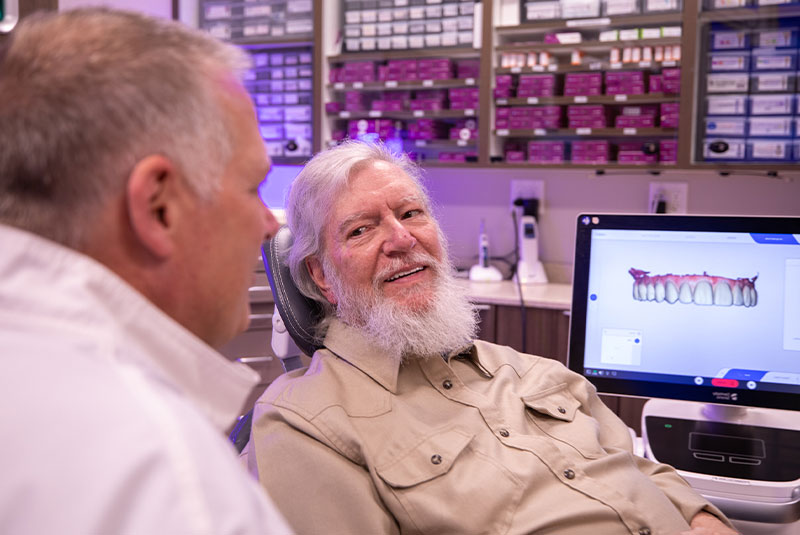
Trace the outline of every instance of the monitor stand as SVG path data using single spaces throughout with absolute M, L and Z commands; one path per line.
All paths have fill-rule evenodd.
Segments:
M 731 518 L 754 522 L 784 524 L 800 520 L 800 412 L 658 399 L 651 399 L 644 406 L 642 417 L 642 431 L 646 458 L 674 466 L 691 486 Z

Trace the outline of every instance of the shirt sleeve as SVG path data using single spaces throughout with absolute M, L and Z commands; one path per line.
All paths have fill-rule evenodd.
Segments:
M 668 465 L 654 462 L 645 458 L 633 454 L 633 447 L 629 430 L 626 424 L 600 400 L 593 385 L 587 384 L 588 394 L 591 413 L 599 422 L 601 445 L 607 450 L 622 449 L 632 454 L 637 468 L 659 487 L 680 512 L 689 524 L 695 515 L 701 511 L 706 511 L 717 517 L 730 526 L 732 525 L 721 511 L 698 493 L 682 478 L 674 468 Z
M 337 534 L 370 533 L 399 534 L 399 528 L 390 512 L 386 509 L 376 491 L 366 468 L 353 462 L 322 438 L 322 433 L 310 423 L 291 411 L 263 403 L 256 403 L 251 438 L 246 451 L 248 467 L 254 473 L 295 531 L 300 535 L 320 533 Z

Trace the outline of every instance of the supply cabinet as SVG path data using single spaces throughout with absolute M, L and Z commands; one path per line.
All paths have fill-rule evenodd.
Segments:
M 797 104 L 799 5 L 774 0 L 380 0 L 201 0 L 201 26 L 211 33 L 246 47 L 257 63 L 248 80 L 258 109 L 263 135 L 275 162 L 297 163 L 346 137 L 380 139 L 401 148 L 424 165 L 545 168 L 638 169 L 654 172 L 671 169 L 768 170 L 792 169 L 800 158 Z
M 800 10 L 797 5 L 777 3 L 771 0 L 714 0 L 707 0 L 700 17 L 698 97 L 696 103 L 699 118 L 694 149 L 696 162 L 775 166 L 800 161 L 798 142 L 797 76 L 798 72 L 798 32 L 800 28 Z

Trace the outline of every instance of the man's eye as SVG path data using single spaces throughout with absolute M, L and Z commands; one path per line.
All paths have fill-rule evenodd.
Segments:
M 404 213 L 402 217 L 403 219 L 407 219 L 415 216 L 420 214 L 422 210 L 416 209 L 412 210 L 409 210 Z
M 350 232 L 348 236 L 352 238 L 353 237 L 357 237 L 363 234 L 366 228 L 362 226 L 355 229 Z

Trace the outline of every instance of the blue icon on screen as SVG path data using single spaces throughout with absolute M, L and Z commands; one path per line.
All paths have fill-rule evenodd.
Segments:
M 595 294 L 591 294 L 590 296 L 590 300 L 595 301 L 597 300 L 597 295 Z

